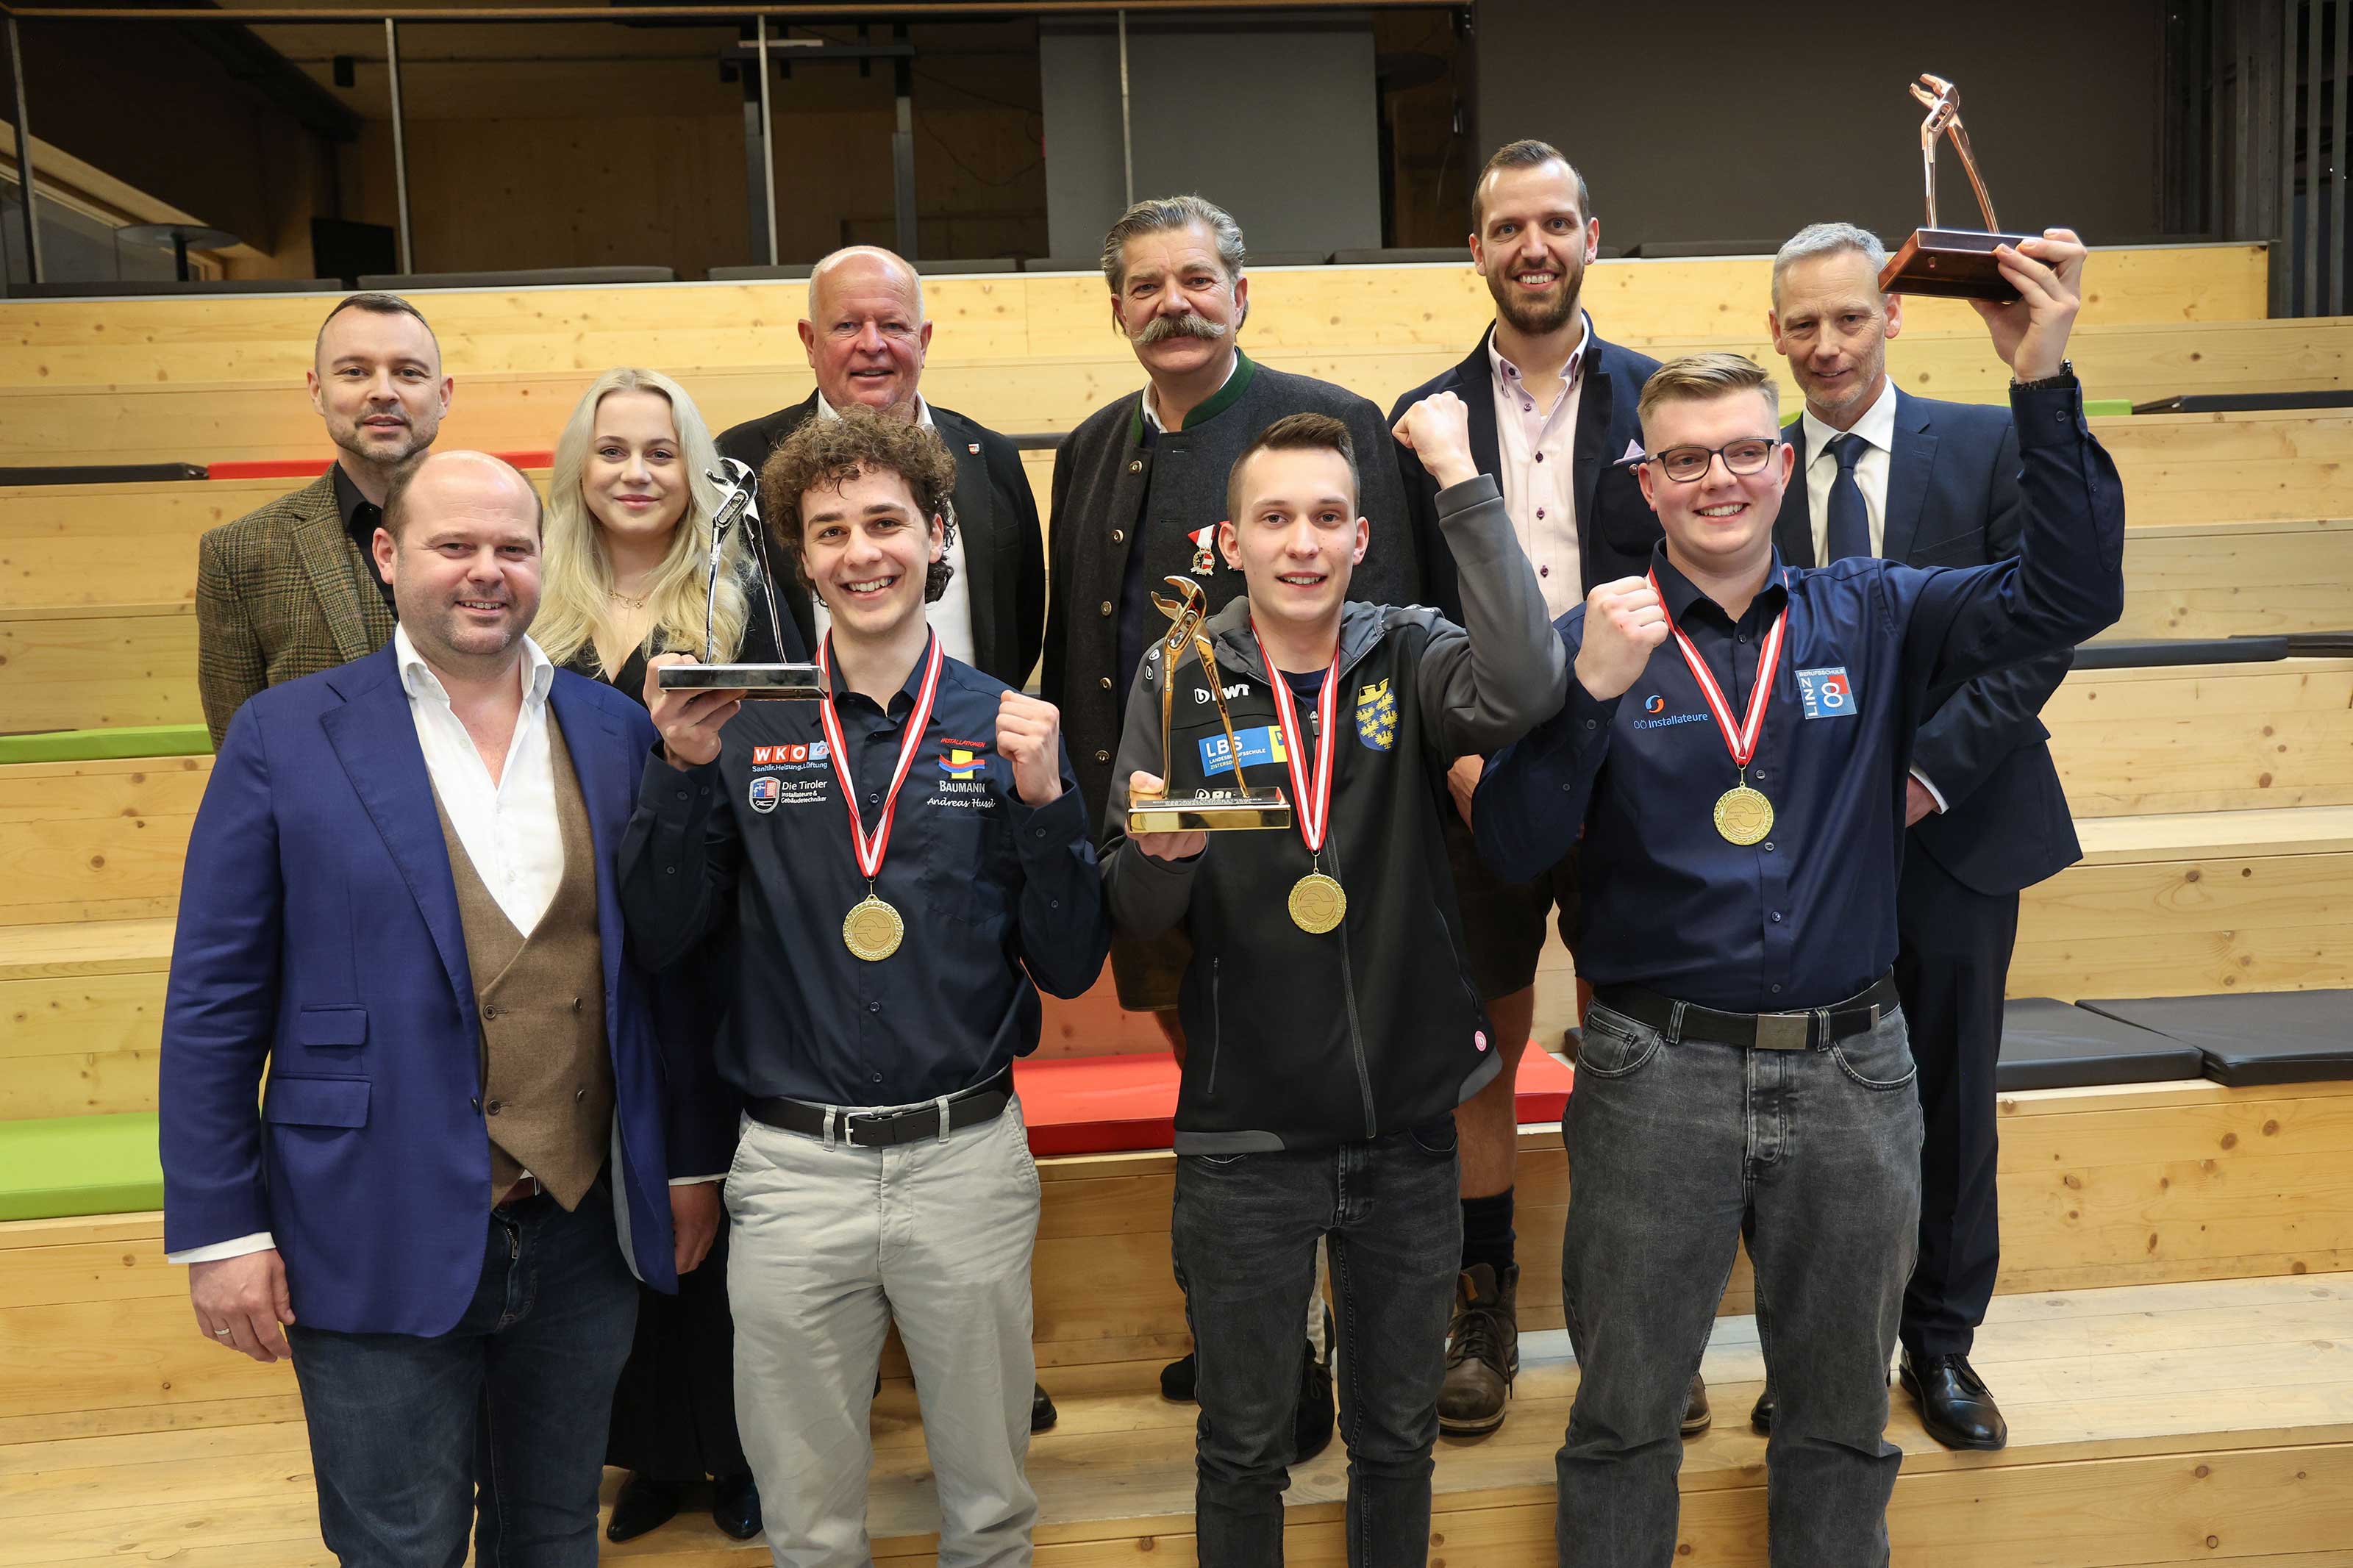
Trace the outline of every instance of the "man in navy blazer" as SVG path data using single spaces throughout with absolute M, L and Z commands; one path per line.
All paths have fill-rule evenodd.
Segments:
M 1552 616 L 1579 605 L 1594 585 L 1645 571 L 1661 530 L 1625 458 L 1643 450 L 1637 401 L 1658 361 L 1600 340 L 1580 300 L 1584 271 L 1598 251 L 1599 231 L 1586 178 L 1547 142 L 1521 140 L 1499 149 L 1474 184 L 1470 257 L 1495 300 L 1496 320 L 1464 362 L 1398 398 L 1391 421 L 1435 393 L 1454 392 L 1470 410 L 1472 457 L 1480 472 L 1494 476 Z M 1576 947 L 1577 904 L 1574 854 L 1530 883 L 1504 884 L 1479 860 L 1467 823 L 1483 758 L 1463 757 L 1448 775 L 1457 809 L 1447 834 L 1471 969 L 1504 1056 L 1504 1069 L 1459 1111 L 1464 1247 L 1439 1419 L 1450 1436 L 1480 1436 L 1500 1426 L 1517 1364 L 1513 1195 L 1516 1142 L 1515 1077 L 1534 1018 L 1535 969 L 1556 907 L 1564 941 Z M 1437 484 L 1409 448 L 1397 447 L 1429 601 L 1459 625 L 1463 619 L 1455 562 L 1437 525 Z M 1705 1406 L 1694 1405 L 1686 1431 L 1704 1429 Z
M 656 733 L 639 706 L 596 682 L 554 668 L 524 634 L 539 600 L 540 499 L 521 474 L 482 453 L 436 454 L 393 486 L 375 548 L 401 618 L 393 644 L 364 658 L 258 693 L 228 729 L 191 837 L 164 1027 L 160 1114 L 168 1257 L 188 1264 L 199 1331 L 261 1362 L 293 1352 L 311 1432 L 323 1539 L 346 1565 L 458 1561 L 480 1486 L 484 1559 L 533 1564 L 592 1564 L 607 1411 L 635 1323 L 635 1276 L 666 1289 L 709 1248 L 731 1130 L 711 1110 L 700 1066 L 662 1057 L 644 979 L 626 952 L 615 858 Z
M 1902 1376 L 1933 1436 L 1955 1448 L 2000 1448 L 2007 1425 L 1967 1356 L 1991 1295 L 1999 1263 L 1995 1074 L 2021 891 L 2073 863 L 2082 854 L 2039 712 L 2071 668 L 2064 650 L 1960 685 L 1924 721 L 1915 741 L 1895 973 L 1917 1062 L 1925 1134 L 1918 1260 L 1904 1302 Z M 2017 554 L 2021 527 L 2018 440 L 2009 406 L 1925 400 L 1896 389 L 1885 375 L 1885 342 L 1902 331 L 1902 300 L 1877 289 L 1885 252 L 1873 235 L 1847 224 L 1814 224 L 1792 238 L 1776 257 L 1770 330 L 1807 401 L 1788 432 L 1801 481 L 1789 484 L 1775 533 L 1783 560 L 1801 567 L 1868 553 L 1915 566 L 1978 567 Z

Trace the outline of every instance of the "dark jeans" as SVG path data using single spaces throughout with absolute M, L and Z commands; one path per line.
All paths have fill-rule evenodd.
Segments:
M 1337 1330 L 1340 1429 L 1348 1447 L 1347 1560 L 1352 1568 L 1393 1568 L 1427 1563 L 1437 1406 L 1461 1238 L 1456 1137 L 1451 1116 L 1415 1130 L 1331 1150 L 1179 1158 L 1172 1228 L 1176 1271 L 1186 1294 L 1198 1361 L 1197 1519 L 1199 1560 L 1205 1568 L 1264 1568 L 1282 1563 L 1282 1504 L 1303 1355 L 1302 1307 L 1314 1285 L 1316 1243 L 1328 1237 Z
M 1789 1052 L 1666 1040 L 1659 1032 L 1598 1004 L 1589 1012 L 1564 1130 L 1571 1179 L 1563 1263 L 1565 1306 L 1581 1379 L 1558 1459 L 1557 1543 L 1562 1568 L 1669 1568 L 1676 1550 L 1681 1416 L 1741 1239 L 1746 1239 L 1757 1278 L 1757 1325 L 1778 1406 L 1767 1452 L 1768 1560 L 1774 1568 L 1872 1568 L 1889 1560 L 1884 1514 L 1902 1454 L 1884 1440 L 1887 1372 L 1915 1244 L 1922 1129 L 1905 1021 L 1900 1012 L 1831 1048 Z
M 634 1328 L 638 1289 L 618 1247 L 609 1185 L 601 1180 L 570 1215 L 544 1194 L 487 1215 L 484 1263 L 475 1297 L 455 1327 L 438 1337 L 331 1331 L 298 1324 L 288 1329 L 310 1431 L 323 1541 L 346 1568 L 457 1568 L 465 1559 L 479 1484 L 483 1524 L 476 1557 L 480 1568 L 591 1568 L 597 1559 L 597 1505 L 607 1414 Z

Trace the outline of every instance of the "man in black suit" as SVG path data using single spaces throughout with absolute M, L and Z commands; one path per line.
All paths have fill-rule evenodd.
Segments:
M 1496 321 L 1464 362 L 1398 399 L 1393 422 L 1421 399 L 1451 390 L 1469 406 L 1472 458 L 1480 472 L 1496 476 L 1520 543 L 1554 617 L 1582 603 L 1593 585 L 1645 571 L 1660 529 L 1625 458 L 1643 450 L 1636 402 L 1657 361 L 1599 340 L 1580 300 L 1584 271 L 1598 249 L 1599 229 L 1584 177 L 1549 143 L 1521 140 L 1496 152 L 1474 185 L 1471 257 L 1495 300 Z M 1516 1125 L 1514 1080 L 1532 1028 L 1535 969 L 1556 905 L 1565 942 L 1575 948 L 1577 904 L 1573 856 L 1531 883 L 1504 884 L 1482 866 L 1468 831 L 1470 804 L 1484 759 L 1465 756 L 1448 775 L 1458 810 L 1447 828 L 1471 967 L 1504 1058 L 1504 1069 L 1459 1111 L 1464 1244 L 1440 1415 L 1442 1430 L 1460 1436 L 1492 1432 L 1501 1424 L 1517 1363 L 1513 1203 Z M 1459 625 L 1462 616 L 1455 563 L 1437 527 L 1437 484 L 1409 450 L 1399 447 L 1402 478 L 1430 602 Z M 1704 1397 L 1686 1422 L 1687 1432 L 1705 1429 Z
M 920 279 L 907 261 L 881 247 L 852 246 L 819 260 L 809 278 L 806 319 L 798 323 L 800 339 L 818 384 L 813 395 L 797 405 L 729 429 L 717 439 L 720 452 L 758 469 L 783 438 L 809 417 L 829 417 L 854 402 L 934 427 L 955 460 L 948 562 L 955 570 L 945 595 L 931 606 L 931 622 L 948 653 L 1018 689 L 1026 685 L 1042 646 L 1046 601 L 1044 542 L 1033 493 L 1013 443 L 963 415 L 928 405 L 919 385 L 933 328 L 924 316 Z M 782 560 L 769 562 L 790 612 L 786 641 L 797 627 L 802 648 L 786 650 L 786 658 L 809 658 L 823 630 L 823 613 Z
M 2006 1444 L 2006 1423 L 1967 1356 L 1993 1290 L 1999 1258 L 1995 1074 L 2021 891 L 2074 862 L 2081 853 L 2039 713 L 2071 666 L 2064 650 L 1961 685 L 1923 722 L 1915 742 L 1895 974 L 1911 1034 L 1925 1125 L 1918 1260 L 1904 1301 L 1901 1375 L 1930 1434 L 1950 1447 L 1996 1449 Z M 1924 400 L 1895 388 L 1885 374 L 1885 343 L 1902 329 L 1901 299 L 1878 290 L 1885 253 L 1878 238 L 1852 225 L 1820 223 L 1799 231 L 1775 258 L 1770 330 L 1807 401 L 1788 433 L 1802 483 L 1790 483 L 1775 531 L 1782 559 L 1801 567 L 1868 553 L 1917 566 L 1978 567 L 2017 553 L 2021 529 L 2018 440 L 2009 406 Z M 1770 1391 L 1757 1407 L 1757 1426 L 1770 1426 Z

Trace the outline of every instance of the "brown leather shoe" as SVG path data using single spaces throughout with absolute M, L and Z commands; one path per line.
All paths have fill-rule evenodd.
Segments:
M 1504 1420 L 1513 1382 L 1519 1366 L 1515 1304 L 1519 1267 L 1511 1265 L 1499 1282 L 1492 1265 L 1481 1263 L 1459 1274 L 1455 1312 L 1450 1325 L 1445 1375 L 1437 1405 L 1441 1432 L 1455 1436 L 1482 1436 L 1497 1429 Z
M 1686 1408 L 1680 1424 L 1681 1436 L 1687 1439 L 1699 1436 L 1707 1431 L 1712 1424 L 1712 1414 L 1704 1378 L 1695 1372 L 1690 1384 Z

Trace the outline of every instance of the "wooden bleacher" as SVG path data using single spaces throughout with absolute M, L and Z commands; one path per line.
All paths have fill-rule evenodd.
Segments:
M 1901 1396 L 1891 1432 L 1908 1456 L 1890 1518 L 1899 1563 L 2346 1568 L 2353 1549 L 2353 1085 L 2237 1089 L 2200 1081 L 2005 1096 L 2000 1290 L 1978 1352 L 2014 1428 L 2006 1453 L 1957 1456 L 1926 1440 Z M 2353 984 L 2353 658 L 2074 672 L 2045 712 L 2087 858 L 2025 899 L 2012 994 L 2167 994 Z M 0 1224 L 0 1568 L 128 1558 L 239 1568 L 324 1562 L 291 1374 L 222 1353 L 191 1329 L 182 1271 L 163 1265 L 157 1215 Z M 211 761 L 189 756 L 0 767 L 0 1119 L 150 1110 L 179 862 Z M 1183 1343 L 1182 1305 L 1167 1276 L 1170 1155 L 1141 1152 L 1048 1160 L 1036 1277 L 1039 1356 L 1062 1422 L 1032 1446 L 1046 1568 L 1192 1562 L 1190 1408 L 1159 1401 L 1153 1374 Z M 319 457 L 318 424 L 300 392 L 317 302 L 257 298 L 0 303 L 0 462 Z M 2353 555 L 2337 479 L 2353 450 L 2353 419 L 2335 413 L 2103 418 L 2128 488 L 2126 637 L 2196 637 L 2353 627 Z M 0 511 L 0 729 L 137 724 L 194 718 L 194 539 L 293 480 L 13 489 Z M 798 287 L 716 285 L 438 295 L 424 300 L 461 382 L 444 444 L 543 450 L 586 380 L 613 362 L 673 369 L 721 424 L 805 395 L 789 341 Z M 2188 247 L 2100 253 L 2075 357 L 2094 396 L 2345 384 L 2353 321 L 2265 322 L 2261 247 Z M 1440 1445 L 1432 1563 L 1504 1568 L 1551 1563 L 1551 1459 L 1573 1389 L 1554 1269 L 1567 1188 L 1556 1129 L 1525 1128 L 1520 1184 L 1525 1364 L 1512 1420 L 1483 1443 Z M 1099 279 L 1023 276 L 926 281 L 938 332 L 925 391 L 1006 431 L 1056 430 L 1138 380 L 1106 321 Z M 1339 378 L 1380 402 L 1462 356 L 1486 317 L 1484 289 L 1462 268 L 1272 271 L 1255 279 L 1247 344 L 1268 363 Z M 1734 1278 L 1707 1362 L 1718 1426 L 1685 1450 L 1683 1552 L 1695 1563 L 1763 1563 L 1762 1446 L 1741 1419 L 1762 1378 L 1745 1264 Z M 1603 331 L 1662 353 L 1704 343 L 1763 356 L 1764 265 L 1750 260 L 1599 264 L 1587 287 Z M 876 1411 L 875 1553 L 892 1565 L 931 1560 L 929 1475 L 911 1387 L 897 1362 Z M 1996 397 L 2002 377 L 1966 306 L 1917 300 L 1891 359 L 1905 384 L 1936 396 Z M 1338 1446 L 1293 1478 L 1290 1562 L 1336 1565 L 1345 1460 Z M 1119 1014 L 1104 989 L 1049 1016 L 1047 1055 L 1155 1048 L 1152 1026 Z M 693 1515 L 607 1555 L 681 1568 L 744 1568 L 765 1560 Z M 1542 987 L 1540 1039 L 1567 1019 L 1566 955 L 1553 948 Z

